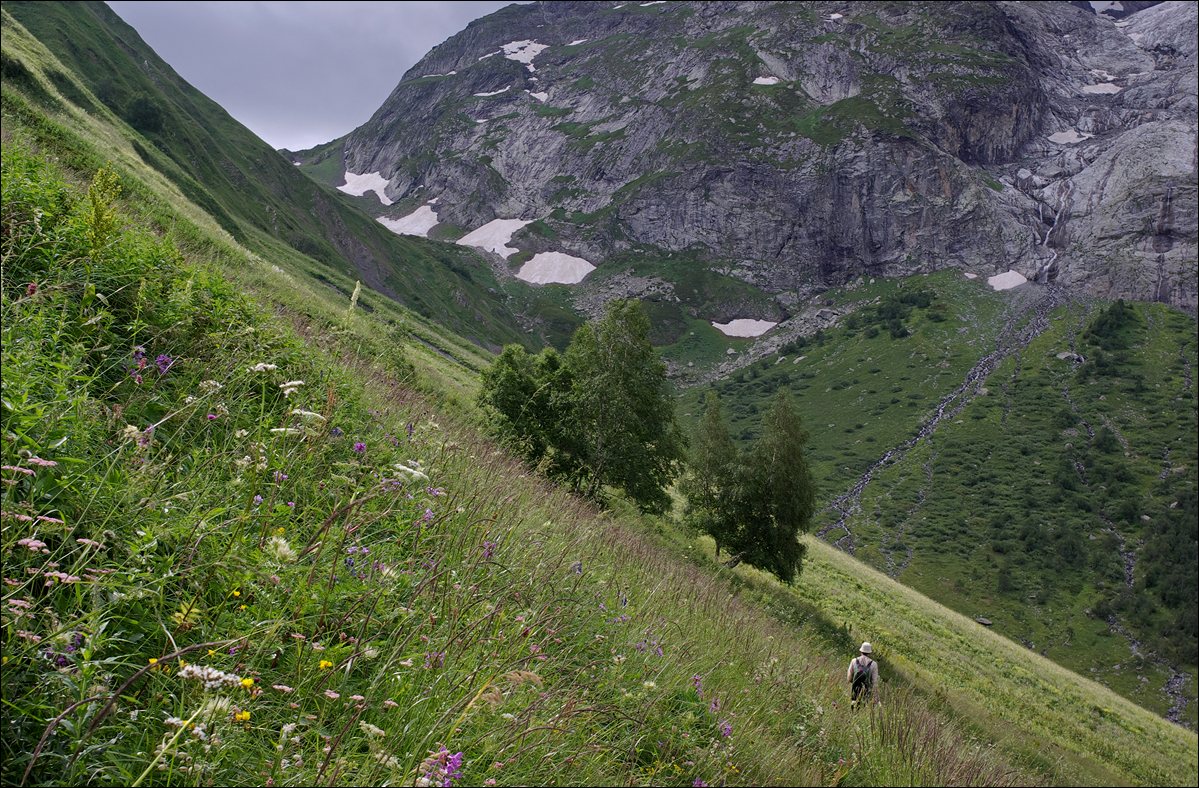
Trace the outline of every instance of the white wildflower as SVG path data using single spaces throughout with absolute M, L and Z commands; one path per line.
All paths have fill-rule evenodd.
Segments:
M 233 708 L 233 704 L 230 698 L 223 696 L 211 696 L 205 702 L 201 708 L 200 717 L 204 719 L 220 719 L 228 717 Z
M 171 716 L 165 720 L 165 726 L 178 729 L 183 727 L 187 724 L 186 721 L 178 717 Z
M 206 394 L 214 394 L 222 390 L 224 385 L 215 380 L 203 380 L 199 385 L 201 391 Z
M 296 560 L 297 554 L 284 537 L 280 536 L 273 536 L 267 543 L 266 550 L 274 559 L 280 563 L 285 564 L 290 563 Z
M 250 367 L 248 371 L 259 373 L 273 371 L 278 368 L 276 364 L 259 363 Z
M 289 397 L 306 383 L 302 380 L 293 380 L 278 385 L 284 395 Z
M 412 468 L 402 463 L 395 463 L 392 467 L 397 471 L 404 475 L 407 480 L 428 480 L 428 476 L 424 472 L 420 470 L 420 463 L 416 461 L 412 461 Z
M 240 429 L 235 432 L 235 437 L 240 439 L 248 436 L 249 434 L 248 430 Z
M 643 681 L 643 687 L 647 690 L 654 690 L 657 686 L 655 682 L 651 681 Z
M 205 689 L 216 689 L 222 686 L 237 687 L 242 682 L 240 677 L 211 667 L 188 664 L 179 670 L 178 677 L 184 679 L 194 679 L 203 682 Z
M 385 731 L 378 727 L 364 721 L 360 721 L 359 724 L 360 729 L 365 733 L 370 736 L 378 738 L 385 736 Z
M 318 413 L 300 409 L 293 409 L 290 415 L 298 416 L 304 419 L 312 419 L 324 422 L 326 417 Z
M 141 435 L 141 430 L 136 426 L 127 424 L 122 431 L 121 435 L 123 440 L 132 441 L 137 440 Z
M 304 434 L 303 429 L 293 428 L 273 428 L 269 431 L 272 433 L 287 435 L 294 434 Z

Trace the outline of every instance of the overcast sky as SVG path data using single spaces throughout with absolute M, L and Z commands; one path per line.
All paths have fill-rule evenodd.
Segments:
M 339 137 L 366 121 L 382 103 L 406 71 L 434 46 L 461 30 L 471 21 L 510 4 L 512 0 L 497 2 L 286 2 L 279 0 L 204 2 L 110 0 L 109 6 L 141 35 L 180 75 L 274 147 L 301 150 Z

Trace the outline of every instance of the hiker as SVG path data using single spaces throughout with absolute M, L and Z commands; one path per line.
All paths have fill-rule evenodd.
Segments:
M 859 702 L 867 702 L 879 681 L 877 663 L 868 656 L 874 651 L 870 642 L 863 642 L 860 648 L 859 656 L 850 661 L 847 673 L 847 678 L 851 686 L 851 708 L 857 708 Z

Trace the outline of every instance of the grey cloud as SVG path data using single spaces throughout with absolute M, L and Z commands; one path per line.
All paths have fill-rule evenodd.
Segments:
M 109 3 L 177 72 L 273 146 L 300 150 L 341 136 L 367 120 L 409 68 L 431 48 L 465 27 L 470 21 L 510 4 L 506 2 L 287 2 L 272 0 L 248 2 L 140 2 L 117 0 Z

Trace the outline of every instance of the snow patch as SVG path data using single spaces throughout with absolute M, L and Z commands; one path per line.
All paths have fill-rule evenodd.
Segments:
M 385 195 L 385 188 L 388 184 L 388 180 L 383 178 L 379 172 L 356 174 L 346 170 L 344 177 L 346 184 L 337 187 L 340 191 L 355 196 L 363 196 L 368 191 L 374 191 L 382 204 L 390 205 L 394 202 Z
M 475 122 L 477 124 L 483 124 L 489 121 L 487 120 L 489 119 L 476 119 Z
M 433 200 L 429 203 L 420 207 L 412 213 L 398 219 L 392 219 L 384 217 L 377 217 L 378 221 L 394 233 L 402 235 L 412 235 L 422 237 L 428 237 L 428 232 L 438 224 L 438 218 L 432 207 Z
M 758 85 L 777 85 L 781 80 L 777 77 L 771 76 L 765 77 L 758 77 L 753 80 L 753 84 Z
M 583 39 L 578 39 L 571 42 L 566 46 L 574 46 L 579 45 L 586 42 L 590 40 L 585 38 Z
M 511 84 L 502 89 L 497 91 L 488 92 L 484 92 L 474 93 L 473 95 L 477 97 L 487 97 L 492 96 L 499 95 L 508 91 L 511 87 Z
M 495 50 L 497 51 L 490 52 L 478 58 L 479 61 L 492 57 L 501 53 L 500 50 Z
M 543 252 L 537 254 L 520 268 L 516 274 L 517 278 L 530 283 L 539 284 L 557 283 L 574 284 L 583 280 L 596 267 L 585 259 L 558 252 Z
M 735 319 L 727 323 L 723 324 L 712 321 L 712 325 L 727 336 L 742 337 L 754 337 L 759 336 L 776 326 L 777 322 L 751 319 Z
M 426 77 L 451 77 L 458 73 L 457 71 L 448 71 L 443 74 L 421 74 L 419 78 L 423 79 Z
M 530 92 L 530 96 L 535 98 L 544 103 L 548 100 L 548 92 Z
M 841 20 L 843 17 L 843 15 L 839 13 L 832 13 L 827 17 L 827 21 L 834 22 Z
M 1105 83 L 1086 85 L 1082 86 L 1081 91 L 1086 94 L 1115 94 L 1121 91 L 1122 87 L 1106 82 Z
M 1027 282 L 1027 278 L 1018 272 L 1011 270 L 988 278 L 987 282 L 995 291 L 1011 289 Z
M 294 166 L 302 166 L 302 162 L 300 161 L 294 161 L 292 162 Z
M 651 0 L 650 2 L 646 2 L 640 3 L 640 7 L 647 7 L 659 4 L 662 4 L 666 2 L 666 0 Z
M 465 235 L 455 242 L 460 245 L 471 246 L 494 252 L 506 258 L 519 249 L 506 246 L 514 233 L 535 220 L 503 219 L 495 219 Z
M 1048 136 L 1049 141 L 1059 144 L 1075 144 L 1083 141 L 1092 138 L 1093 134 L 1081 133 L 1073 129 L 1069 129 L 1071 130 L 1058 132 Z
M 531 66 L 534 58 L 549 46 L 530 40 L 524 40 L 505 43 L 501 48 L 505 58 Z
M 968 272 L 964 272 L 964 277 L 968 279 L 976 279 L 978 275 L 973 273 Z

